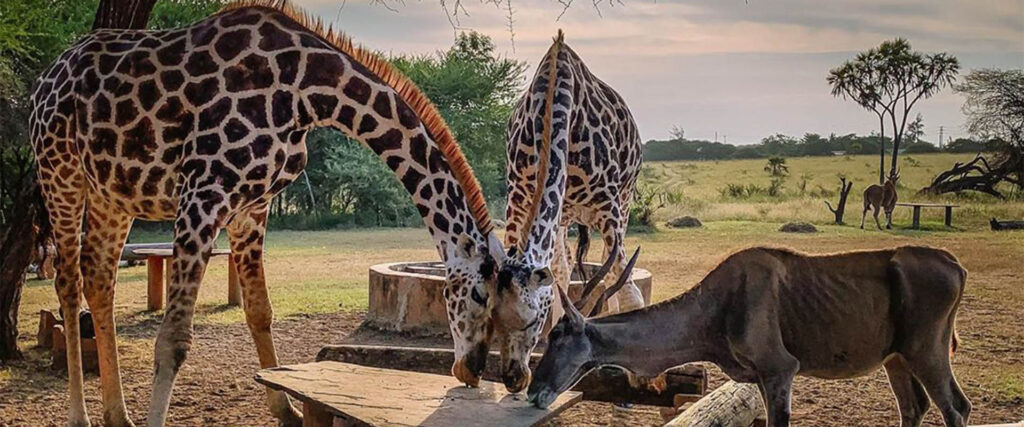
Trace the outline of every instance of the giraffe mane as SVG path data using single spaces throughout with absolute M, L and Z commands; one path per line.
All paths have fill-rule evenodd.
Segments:
M 545 114 L 543 118 L 543 125 L 541 145 L 538 150 L 538 163 L 536 175 L 536 187 L 527 210 L 528 214 L 521 232 L 520 241 L 521 249 L 525 252 L 527 241 L 535 218 L 538 213 L 545 188 L 550 160 L 550 154 L 552 126 L 552 106 L 554 102 L 554 93 L 556 89 L 557 61 L 559 51 L 564 42 L 564 34 L 560 28 L 547 54 L 550 58 L 550 63 L 548 69 L 548 85 L 545 96 Z
M 283 14 L 317 35 L 367 69 L 395 91 L 400 98 L 414 111 L 447 160 L 451 172 L 460 185 L 466 198 L 466 203 L 481 233 L 486 236 L 494 229 L 481 186 L 466 158 L 446 122 L 434 105 L 412 80 L 379 55 L 357 44 L 343 32 L 335 30 L 320 19 L 293 5 L 288 0 L 236 0 L 224 6 L 216 15 L 243 8 L 267 8 Z

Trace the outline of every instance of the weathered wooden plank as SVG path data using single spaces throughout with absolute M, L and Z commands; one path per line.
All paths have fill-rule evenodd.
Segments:
M 325 361 L 260 370 L 256 376 L 257 381 L 273 389 L 285 391 L 302 402 L 314 402 L 335 416 L 371 425 L 404 426 L 443 426 L 502 425 L 530 426 L 545 422 L 580 400 L 580 394 L 573 392 L 564 393 L 547 409 L 538 409 L 526 402 L 524 396 L 507 394 L 503 385 L 482 380 L 479 388 L 464 387 L 455 377 L 414 372 L 375 368 L 340 362 Z
M 674 397 L 678 394 L 704 394 L 707 383 L 706 373 L 702 367 L 695 365 L 687 365 L 666 371 L 666 388 L 660 393 L 641 387 L 633 387 L 622 370 L 614 368 L 601 368 L 585 376 L 572 390 L 583 393 L 583 400 L 617 403 L 628 403 L 672 407 Z M 445 375 L 450 375 L 450 368 L 454 361 L 454 353 L 452 349 L 347 344 L 323 347 L 317 356 L 318 361 L 331 360 L 368 366 Z M 482 378 L 491 381 L 501 381 L 500 358 L 497 352 L 490 352 Z M 531 357 L 531 367 L 535 368 L 541 355 L 536 353 Z

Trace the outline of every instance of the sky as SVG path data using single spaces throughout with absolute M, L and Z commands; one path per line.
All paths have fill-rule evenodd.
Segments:
M 500 0 L 464 0 L 456 20 L 450 16 L 455 0 L 297 0 L 292 1 L 369 48 L 394 54 L 430 54 L 450 47 L 458 31 L 471 30 L 491 36 L 500 55 L 528 63 L 530 77 L 558 29 L 564 30 L 567 43 L 581 56 L 593 73 L 616 89 L 626 100 L 645 140 L 668 138 L 672 127 L 683 128 L 686 138 L 716 140 L 738 144 L 755 143 L 766 136 L 778 133 L 799 136 L 809 131 L 824 135 L 877 132 L 877 116 L 850 101 L 832 97 L 826 79 L 828 72 L 860 52 L 896 37 L 907 38 L 918 52 L 950 52 L 960 60 L 962 73 L 978 68 L 1024 68 L 1024 0 L 606 0 L 596 5 L 590 0 L 577 0 L 563 13 L 562 0 L 512 0 L 512 36 L 507 3 Z M 917 104 L 925 125 L 925 140 L 937 141 L 940 125 L 947 137 L 966 136 L 961 96 L 949 89 Z

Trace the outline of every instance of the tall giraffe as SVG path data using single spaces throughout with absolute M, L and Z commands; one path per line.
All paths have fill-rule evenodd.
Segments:
M 577 223 L 600 231 L 605 244 L 604 259 L 611 259 L 611 277 L 619 277 L 628 265 L 622 243 L 627 227 L 632 193 L 641 165 L 641 142 L 632 114 L 619 94 L 591 73 L 581 59 L 564 41 L 561 30 L 538 67 L 534 80 L 516 107 L 508 128 L 508 190 L 506 245 L 517 254 L 504 262 L 499 277 L 492 317 L 496 336 L 500 343 L 504 383 L 510 391 L 520 391 L 530 382 L 529 355 L 549 325 L 548 310 L 558 310 L 550 316 L 556 321 L 561 315 L 561 304 L 553 304 L 555 294 L 550 284 L 567 290 L 572 269 L 566 236 L 568 226 Z M 629 310 L 643 306 L 643 299 L 636 285 L 630 279 L 609 305 L 612 310 Z
M 113 311 L 117 261 L 133 219 L 174 220 L 174 259 L 167 307 L 156 341 L 154 383 L 148 425 L 164 424 L 174 381 L 191 345 L 193 316 L 198 291 L 216 236 L 226 228 L 243 290 L 245 315 L 263 368 L 279 364 L 271 335 L 272 311 L 261 261 L 269 201 L 299 175 L 306 162 L 305 136 L 312 127 L 333 127 L 368 146 L 391 168 L 412 197 L 447 269 L 446 308 L 458 358 L 452 372 L 462 381 L 475 386 L 483 367 L 490 332 L 487 296 L 504 253 L 489 216 L 481 189 L 447 125 L 423 93 L 388 63 L 282 1 L 259 0 L 231 4 L 212 17 L 180 29 L 157 31 L 104 29 L 93 31 L 62 54 L 40 79 L 32 98 L 31 133 L 41 183 L 60 255 L 55 286 L 66 318 L 70 400 L 69 425 L 89 425 L 83 394 L 78 317 L 83 292 L 96 322 L 105 425 L 131 425 L 124 402 L 119 371 Z M 272 414 L 290 426 L 302 422 L 285 394 L 268 390 L 268 404 Z M 83 215 L 86 219 L 85 238 L 81 237 Z

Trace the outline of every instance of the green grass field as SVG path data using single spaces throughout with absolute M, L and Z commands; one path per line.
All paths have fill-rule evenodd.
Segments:
M 729 184 L 768 186 L 771 178 L 764 170 L 766 159 L 694 162 L 655 162 L 646 164 L 641 177 L 643 183 L 681 194 L 682 200 L 659 211 L 657 218 L 665 220 L 682 215 L 693 215 L 703 220 L 738 220 L 782 222 L 799 220 L 817 223 L 830 223 L 833 218 L 823 201 L 829 199 L 834 206 L 838 198 L 839 174 L 843 174 L 855 184 L 849 196 L 845 223 L 860 225 L 862 194 L 867 186 L 878 182 L 878 157 L 865 155 L 851 156 L 787 158 L 786 163 L 790 171 L 779 197 L 762 195 L 741 199 L 724 196 L 721 191 Z M 929 184 L 934 177 L 957 162 L 970 161 L 974 154 L 905 154 L 901 156 L 900 201 L 945 201 L 961 205 L 954 213 L 954 225 L 963 228 L 983 228 L 991 217 L 1024 218 L 1024 198 L 1005 192 L 1010 202 L 979 193 L 952 194 L 935 197 L 918 196 L 917 191 Z M 942 225 L 942 210 L 925 210 L 922 218 L 926 225 Z M 896 210 L 894 222 L 909 224 L 911 209 L 903 207 Z

